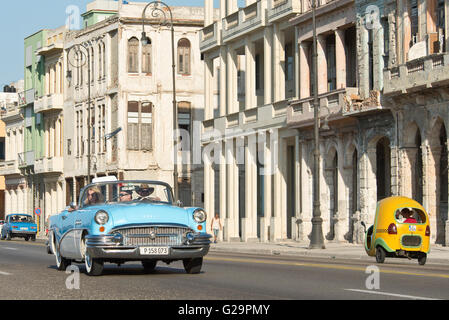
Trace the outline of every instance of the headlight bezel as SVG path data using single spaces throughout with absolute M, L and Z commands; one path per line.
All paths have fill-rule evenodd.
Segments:
M 193 214 L 193 218 L 195 222 L 200 224 L 205 222 L 207 219 L 207 213 L 202 209 L 196 209 Z M 201 215 L 203 216 L 201 217 L 197 217 Z
M 109 214 L 104 210 L 101 210 L 97 211 L 94 218 L 95 222 L 99 225 L 104 225 L 108 223 L 109 221 Z M 101 219 L 99 216 L 101 214 L 102 214 L 104 218 L 104 214 L 106 218 Z

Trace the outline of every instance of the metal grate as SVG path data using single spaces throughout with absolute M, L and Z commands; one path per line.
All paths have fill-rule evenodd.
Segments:
M 123 236 L 124 240 L 124 245 L 138 246 L 142 245 L 159 246 L 171 246 L 182 245 L 183 241 L 183 235 L 188 232 L 191 232 L 192 230 L 188 228 L 178 227 L 161 227 L 156 226 L 152 227 L 140 227 L 123 229 L 115 230 Z
M 417 236 L 413 236 L 407 235 L 402 237 L 402 244 L 403 246 L 412 247 L 417 247 L 421 245 L 421 237 Z

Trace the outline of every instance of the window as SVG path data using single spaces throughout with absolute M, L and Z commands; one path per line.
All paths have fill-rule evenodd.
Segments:
M 130 150 L 145 150 L 149 151 L 152 150 L 152 104 L 148 102 L 142 102 L 130 101 L 128 103 L 128 107 L 127 148 Z
M 151 41 L 150 38 L 148 44 L 142 46 L 142 72 L 147 74 L 152 72 L 151 63 L 151 61 L 152 47 Z
M 139 45 L 139 41 L 137 38 L 133 37 L 128 42 L 128 72 L 131 73 L 138 73 L 138 57 Z
M 178 73 L 181 74 L 186 75 L 190 75 L 191 71 L 190 70 L 190 60 L 191 52 L 190 47 L 191 49 L 190 40 L 184 38 L 178 41 Z
M 72 153 L 71 149 L 72 147 L 72 141 L 71 139 L 67 139 L 67 155 L 71 155 Z

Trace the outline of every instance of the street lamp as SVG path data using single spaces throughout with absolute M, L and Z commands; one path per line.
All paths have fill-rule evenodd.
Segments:
M 89 48 L 86 44 L 82 43 L 83 44 L 76 44 L 70 48 L 67 52 L 67 58 L 68 62 L 72 67 L 77 68 L 81 68 L 87 64 L 88 74 L 88 79 L 87 83 L 88 87 L 88 126 L 87 124 L 88 132 L 88 149 L 87 180 L 87 184 L 90 184 L 91 180 L 91 125 L 91 87 L 91 63 L 90 59 Z M 66 76 L 69 82 L 71 82 L 73 76 L 71 70 L 68 70 Z
M 315 140 L 314 157 L 314 164 L 313 185 L 314 189 L 313 198 L 314 198 L 313 205 L 312 227 L 311 240 L 309 247 L 311 249 L 325 249 L 322 228 L 322 221 L 320 207 L 320 181 L 319 177 L 320 171 L 319 129 L 319 111 L 318 88 L 318 78 L 317 39 L 316 16 L 316 0 L 312 0 L 312 12 L 313 34 L 313 84 L 314 88 L 313 93 L 314 97 L 313 101 L 314 109 L 314 136 Z
M 146 12 L 149 7 L 151 10 L 151 17 L 159 20 L 158 24 L 149 24 L 153 27 L 163 27 L 161 26 L 169 27 L 171 31 L 172 53 L 172 67 L 173 97 L 173 133 L 174 135 L 178 128 L 178 116 L 176 98 L 176 74 L 175 53 L 174 30 L 172 11 L 168 5 L 161 1 L 152 1 L 145 6 L 142 15 L 142 36 L 141 41 L 144 46 L 149 42 L 149 38 L 146 36 L 145 27 Z M 173 137 L 174 145 L 173 143 L 174 161 L 174 186 L 173 188 L 175 200 L 178 200 L 178 180 L 177 157 L 177 148 L 175 148 L 175 136 Z M 168 11 L 168 17 L 166 16 Z

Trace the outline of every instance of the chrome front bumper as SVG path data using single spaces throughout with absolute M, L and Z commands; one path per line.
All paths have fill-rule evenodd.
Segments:
M 145 245 L 137 246 L 123 245 L 121 242 L 121 238 L 114 235 L 86 236 L 86 249 L 90 257 L 107 260 L 123 260 L 134 261 L 150 259 L 165 260 L 177 260 L 191 258 L 197 258 L 205 256 L 209 251 L 211 234 L 196 234 L 189 241 L 181 245 L 167 246 L 169 249 L 169 255 L 141 255 L 139 247 L 150 247 L 153 245 Z

